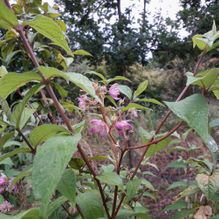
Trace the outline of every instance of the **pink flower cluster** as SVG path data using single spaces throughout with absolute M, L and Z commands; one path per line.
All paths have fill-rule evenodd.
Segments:
M 102 137 L 106 136 L 109 131 L 109 129 L 107 125 L 104 121 L 97 119 L 92 119 L 90 122 L 90 133 L 93 134 L 97 134 L 101 137 Z
M 131 121 L 127 120 L 123 120 L 116 122 L 115 127 L 117 129 L 118 133 L 120 136 L 124 136 L 127 131 L 131 131 L 133 128 L 133 127 L 129 122 Z
M 0 194 L 2 194 L 4 192 L 11 192 L 16 194 L 17 192 L 18 194 L 18 189 L 17 185 L 12 185 L 12 179 L 10 179 L 5 176 L 0 176 Z
M 78 105 L 81 110 L 84 111 L 86 110 L 89 99 L 87 95 L 81 95 L 78 99 L 79 102 Z
M 81 110 L 85 112 L 88 109 L 89 105 L 94 105 L 95 101 L 93 101 L 86 95 L 88 94 L 83 94 L 78 97 L 78 106 Z M 114 99 L 116 100 L 120 100 L 119 95 L 120 95 L 119 84 L 116 83 L 112 85 L 111 86 L 108 91 L 110 96 Z M 98 89 L 98 84 L 94 84 L 94 87 L 96 92 L 101 99 L 104 99 L 106 92 L 107 94 L 107 90 L 106 86 L 102 86 L 99 88 Z
M 1 194 L 5 191 L 7 191 L 9 181 L 7 177 L 5 176 L 0 176 L 0 194 Z
M 97 119 L 92 119 L 90 122 L 89 126 L 90 126 L 89 132 L 92 134 L 97 134 L 101 137 L 103 137 L 107 135 L 109 131 L 109 129 L 107 125 L 104 121 Z M 131 121 L 127 120 L 122 120 L 115 123 L 115 127 L 118 132 L 118 133 L 120 136 L 124 136 L 127 131 L 131 131 L 133 128 L 133 127 L 129 122 Z
M 4 200 L 4 202 L 0 204 L 0 212 L 2 213 L 6 213 L 11 211 L 14 207 L 11 203 L 6 200 Z
M 116 100 L 119 100 L 121 98 L 117 97 L 120 95 L 119 84 L 116 83 L 112 85 L 109 89 L 109 93 L 112 98 Z
M 18 190 L 17 186 L 11 186 L 12 180 L 10 180 L 5 176 L 1 175 L 3 176 L 0 176 L 0 194 L 2 194 L 4 192 L 12 192 L 16 193 Z M 0 212 L 2 213 L 6 213 L 12 210 L 14 207 L 11 203 L 6 200 L 4 200 L 3 203 L 0 204 Z

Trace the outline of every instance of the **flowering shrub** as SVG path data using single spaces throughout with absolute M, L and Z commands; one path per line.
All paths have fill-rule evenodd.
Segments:
M 73 57 L 77 55 L 91 55 L 84 50 L 71 51 L 65 37 L 66 26 L 59 18 L 59 14 L 46 3 L 41 5 L 41 1 L 19 1 L 11 6 L 7 0 L 0 2 L 0 26 L 5 32 L 1 42 L 4 66 L 1 66 L 0 73 L 1 137 L 0 141 L 1 151 L 0 161 L 3 162 L 2 176 L 0 180 L 2 199 L 0 206 L 0 211 L 11 215 L 0 214 L 0 218 L 54 218 L 54 214 L 60 209 L 60 218 L 82 218 L 89 219 L 106 218 L 110 219 L 121 218 L 150 218 L 149 213 L 141 198 L 145 194 L 152 197 L 156 190 L 149 180 L 142 178 L 140 167 L 143 163 L 147 163 L 148 159 L 167 146 L 173 136 L 182 124 L 187 125 L 195 131 L 209 149 L 212 163 L 204 161 L 198 161 L 205 167 L 198 173 L 195 183 L 180 194 L 180 198 L 185 198 L 195 193 L 199 197 L 205 196 L 208 203 L 212 204 L 212 208 L 217 205 L 219 188 L 218 180 L 219 176 L 216 163 L 218 150 L 217 144 L 209 133 L 208 120 L 208 103 L 205 96 L 207 92 L 213 92 L 218 99 L 218 68 L 212 69 L 199 72 L 199 67 L 203 61 L 203 57 L 208 54 L 218 45 L 216 41 L 219 35 L 214 26 L 211 31 L 203 35 L 194 36 L 193 42 L 202 52 L 194 69 L 193 73 L 187 73 L 187 84 L 175 102 L 166 102 L 162 103 L 154 99 L 146 98 L 145 93 L 149 81 L 143 81 L 134 92 L 128 85 L 132 83 L 127 78 L 119 76 L 109 79 L 96 72 L 87 72 L 98 77 L 99 81 L 91 81 L 87 75 L 65 71 L 73 61 Z M 141 127 L 142 143 L 137 146 L 132 140 L 132 134 L 138 130 L 133 120 L 138 117 L 139 112 L 150 110 L 150 104 L 169 107 L 169 111 L 159 120 L 157 128 L 150 133 Z M 10 202 L 11 197 L 4 194 L 7 190 L 9 183 L 8 175 L 13 175 L 15 182 L 25 181 L 29 188 L 29 206 L 21 208 L 19 212 L 12 212 L 14 206 Z M 67 100 L 68 92 L 58 83 L 63 80 L 80 89 L 80 94 L 74 102 Z M 176 125 L 169 130 L 164 132 L 162 128 L 168 119 L 171 112 L 177 116 Z M 132 167 L 127 166 L 125 161 L 132 151 L 139 151 L 140 156 Z M 202 214 L 203 206 L 201 201 L 190 208 L 188 217 L 192 217 L 195 213 Z M 105 153 L 94 155 L 95 148 L 91 143 L 94 138 L 98 138 Z M 192 85 L 198 86 L 201 92 L 184 98 L 187 90 Z M 7 72 L 11 62 L 16 66 L 18 72 Z M 214 208 L 214 213 L 218 214 L 218 209 Z M 13 57 L 18 59 L 13 63 Z M 16 93 L 20 98 L 15 98 Z

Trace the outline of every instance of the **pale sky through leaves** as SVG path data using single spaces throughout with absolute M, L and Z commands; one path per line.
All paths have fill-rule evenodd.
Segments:
M 153 15 L 154 15 L 159 12 L 160 12 L 163 17 L 165 18 L 169 17 L 174 20 L 176 18 L 176 14 L 180 9 L 179 0 L 151 0 L 149 5 L 148 3 L 147 6 L 147 11 L 151 14 L 149 18 L 148 18 L 151 23 L 153 19 Z M 123 12 L 128 7 L 134 4 L 134 8 L 132 8 L 132 14 L 136 20 L 140 17 L 140 13 L 142 13 L 143 7 L 143 1 L 145 0 L 121 0 L 121 7 Z M 182 29 L 179 31 L 181 36 L 183 37 L 187 35 L 187 32 L 184 30 Z M 44 2 L 47 2 L 52 5 L 54 2 L 54 0 L 44 0 Z M 150 18 L 151 16 L 151 20 Z
M 176 12 L 180 9 L 179 4 L 179 0 L 151 0 L 150 4 L 148 5 L 147 6 L 147 10 L 151 12 L 152 14 L 152 15 L 159 11 L 160 10 L 162 15 L 165 17 L 169 17 L 168 16 L 173 19 L 175 18 Z M 143 0 L 121 0 L 121 4 L 123 12 L 129 5 L 135 4 L 135 6 L 133 12 L 136 17 L 138 17 L 140 12 L 142 11 L 143 5 Z M 54 2 L 54 0 L 44 0 L 44 2 L 47 2 L 52 5 Z

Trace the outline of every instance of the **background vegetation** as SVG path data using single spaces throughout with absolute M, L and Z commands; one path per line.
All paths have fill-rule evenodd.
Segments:
M 56 0 L 56 5 L 52 6 L 39 0 L 18 0 L 12 3 L 7 0 L 1 0 L 0 5 L 0 66 L 0 219 L 24 219 L 69 218 L 96 219 L 100 218 L 117 219 L 178 218 L 213 219 L 219 217 L 218 198 L 219 191 L 218 152 L 218 100 L 219 96 L 218 65 L 218 42 L 219 34 L 217 30 L 219 6 L 218 1 L 201 1 L 180 0 L 181 8 L 175 20 L 165 19 L 158 12 L 153 18 L 147 8 L 150 1 L 144 0 L 142 4 L 142 11 L 136 25 L 132 5 L 123 12 L 121 8 L 121 0 L 90 0 L 84 1 Z M 182 27 L 189 33 L 185 38 L 180 35 Z

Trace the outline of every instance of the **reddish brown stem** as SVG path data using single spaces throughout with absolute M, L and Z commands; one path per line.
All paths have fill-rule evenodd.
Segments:
M 180 123 L 164 135 L 160 138 L 156 139 L 153 140 L 146 144 L 138 146 L 133 147 L 129 147 L 124 150 L 134 150 L 143 148 L 151 146 L 151 145 L 156 144 L 165 139 L 175 132 L 182 124 L 182 122 L 180 122 Z
M 116 211 L 117 200 L 118 194 L 118 186 L 115 186 L 114 195 L 113 203 L 112 214 L 112 219 L 113 219 Z M 117 174 L 120 174 L 121 166 L 124 154 L 125 154 L 125 150 L 122 150 L 121 153 L 117 168 Z
M 73 131 L 70 121 L 66 115 L 64 110 L 60 103 L 59 102 L 55 94 L 53 89 L 50 84 L 50 80 L 49 82 L 39 70 L 38 73 L 41 77 L 46 87 L 47 91 L 52 99 L 55 107 L 60 114 L 63 120 L 67 127 L 70 131 Z M 26 37 L 23 28 L 23 26 L 19 25 L 16 28 L 17 32 L 18 32 L 23 42 L 24 46 L 32 61 L 35 66 L 35 67 L 39 67 L 39 64 L 35 54 L 34 53 L 27 38 Z M 44 93 L 41 95 L 44 96 Z
M 105 122 L 109 129 L 108 137 L 111 144 L 111 147 L 113 155 L 115 159 L 116 164 L 115 164 L 116 166 L 116 170 L 118 167 L 118 160 L 117 153 L 115 145 L 116 145 L 116 141 L 112 135 L 111 132 L 111 128 L 107 121 L 107 119 L 105 113 L 105 112 L 102 106 L 100 106 L 100 110 L 103 118 L 104 123 Z
M 150 146 L 146 147 L 142 154 L 142 155 L 136 166 L 136 167 L 131 176 L 130 179 L 133 179 L 135 176 L 148 150 Z M 155 134 L 158 134 L 168 118 L 172 112 L 169 110 L 159 124 L 155 132 Z M 195 66 L 193 73 L 193 75 L 196 75 L 200 66 L 201 63 L 205 54 L 205 52 L 203 52 L 200 56 Z M 119 210 L 126 195 L 123 193 L 120 201 L 116 210 L 115 211 L 114 216 L 115 218 Z M 190 86 L 186 86 L 183 90 L 178 97 L 176 101 L 177 101 L 181 100 L 187 91 L 189 87 Z M 154 140 L 154 136 L 149 142 L 148 144 L 152 141 Z
M 16 129 L 26 143 L 30 149 L 33 155 L 34 155 L 36 151 L 35 150 L 24 134 L 22 132 L 20 129 Z
M 8 0 L 4 0 L 5 5 L 9 8 L 12 9 L 12 8 Z
M 89 161 L 86 154 L 84 152 L 81 146 L 79 144 L 78 146 L 78 150 L 80 153 L 88 168 L 93 176 L 94 179 L 97 185 L 100 192 L 101 197 L 103 205 L 104 205 L 105 211 L 107 215 L 108 218 L 110 219 L 110 216 L 108 208 L 106 202 L 107 204 L 105 197 L 103 189 L 100 182 L 97 178 L 97 176 L 90 163 L 89 162 Z
M 170 116 L 171 112 L 169 109 L 168 111 L 164 117 L 159 124 L 155 132 L 155 135 L 159 133 L 164 124 L 168 118 Z M 203 59 L 205 53 L 204 52 L 202 53 L 201 54 L 194 68 L 193 73 L 194 77 L 197 74 L 199 67 Z M 185 86 L 184 88 L 177 98 L 176 101 L 180 101 L 186 93 L 189 87 L 189 85 Z
M 49 82 L 39 70 L 38 73 L 41 76 L 42 80 L 46 86 L 47 91 L 49 94 L 53 101 L 54 106 L 61 116 L 69 131 L 73 132 L 73 127 L 72 129 L 71 123 L 69 119 L 66 115 L 64 110 L 62 106 L 59 102 L 57 98 L 51 85 L 50 84 L 50 80 Z M 34 65 L 38 68 L 39 66 L 39 64 L 35 54 L 28 40 L 25 35 L 24 31 L 23 30 L 23 26 L 19 25 L 16 28 L 16 29 L 20 36 L 23 42 L 24 46 Z M 83 150 L 79 143 L 78 146 L 78 148 L 80 152 L 82 157 L 90 170 L 93 175 L 98 187 L 99 188 L 104 207 L 107 215 L 109 219 L 110 217 L 110 216 L 106 202 L 103 190 L 101 185 L 99 181 L 96 177 L 96 175 L 91 165 L 89 163 L 86 154 L 83 153 Z M 4 1 L 7 3 L 5 4 L 10 6 L 9 2 L 6 0 Z
M 39 64 L 37 59 L 29 42 L 26 36 L 24 31 L 23 26 L 19 25 L 15 28 L 16 30 L 19 34 L 23 42 L 25 48 L 27 52 L 27 53 L 32 61 L 35 67 L 39 67 Z M 48 103 L 47 102 L 45 93 L 43 89 L 40 92 L 44 106 L 47 106 Z M 54 121 L 51 111 L 48 116 L 51 122 L 54 123 Z M 42 78 L 44 83 L 46 84 L 45 81 L 46 83 L 46 79 L 39 71 L 38 73 Z

